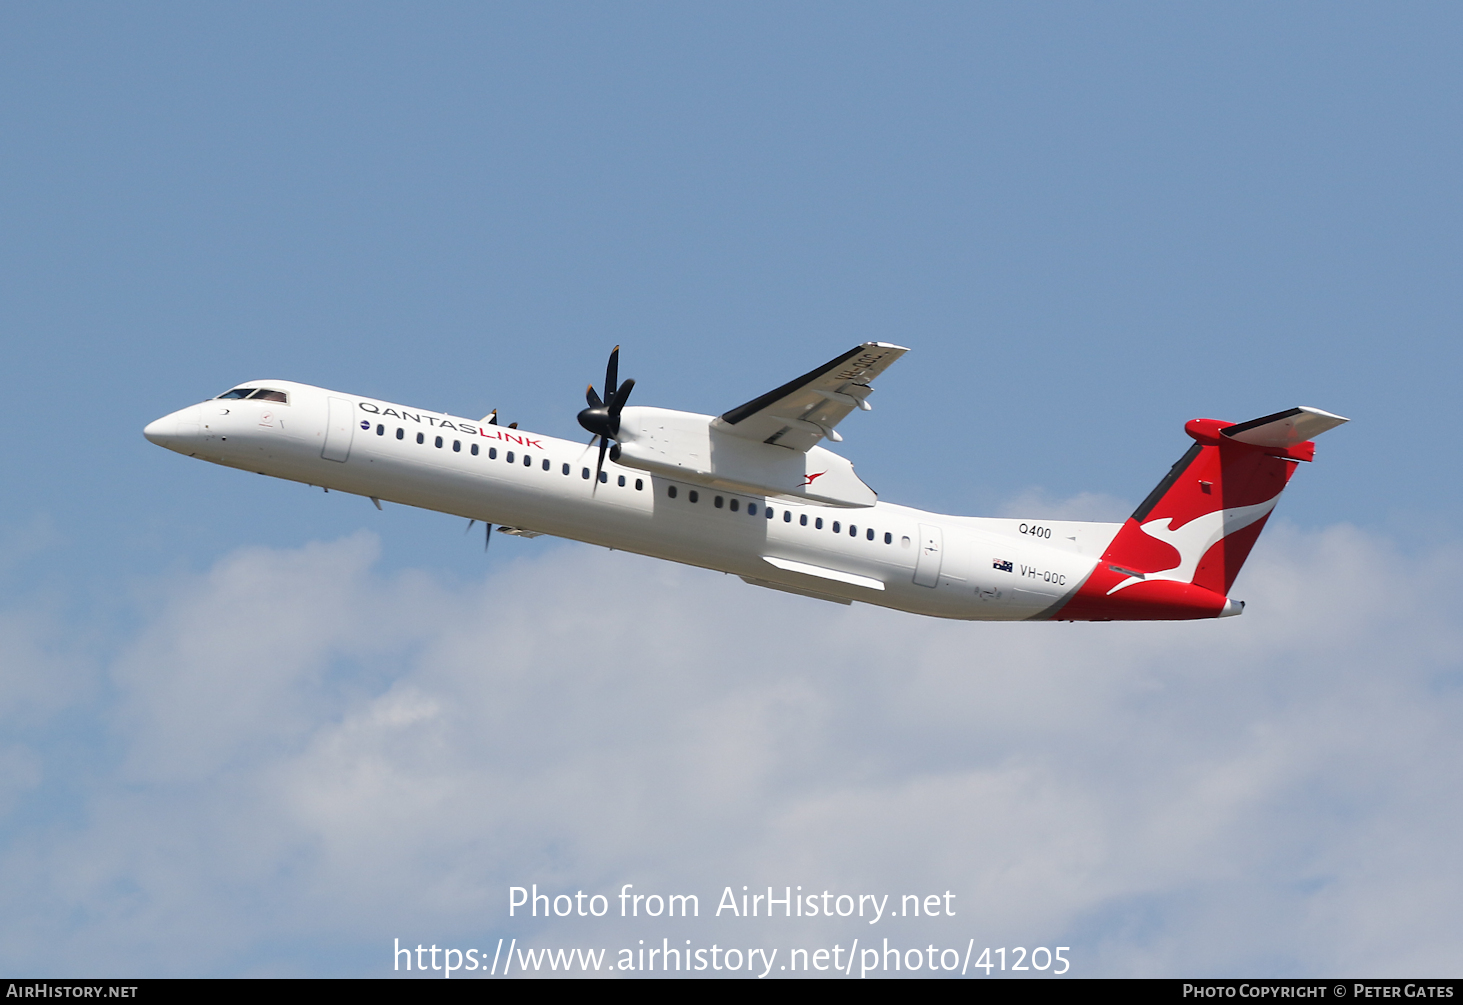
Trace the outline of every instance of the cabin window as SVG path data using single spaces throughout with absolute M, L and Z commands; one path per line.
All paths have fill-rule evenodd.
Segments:
M 523 465 L 526 467 L 532 467 L 532 460 L 530 455 L 526 454 L 523 457 Z
M 461 452 L 461 442 L 458 440 L 454 440 L 452 448 L 454 452 Z
M 737 512 L 739 509 L 739 500 L 735 498 L 732 498 L 729 503 L 729 507 L 732 512 Z
M 724 504 L 724 498 L 718 495 L 714 499 L 714 508 L 722 508 Z
M 590 478 L 590 471 L 587 467 L 583 467 L 581 471 L 581 475 L 582 479 L 587 480 Z
M 470 451 L 473 456 L 479 455 L 480 449 L 478 443 L 473 443 L 470 448 Z
M 800 514 L 799 521 L 800 525 L 806 527 L 808 524 L 808 518 L 806 514 Z
M 416 442 L 419 444 L 423 444 L 425 441 L 424 433 L 418 432 L 416 436 Z
M 688 498 L 691 503 L 697 503 L 699 500 L 699 495 L 698 491 L 693 489 L 689 491 Z
M 269 389 L 262 389 L 255 392 L 250 396 L 251 400 L 258 400 L 271 401 L 281 403 L 288 403 L 288 398 L 286 393 L 282 391 Z
M 623 475 L 619 475 L 617 483 L 619 487 L 625 487 L 626 483 L 626 477 Z
M 757 505 L 754 501 L 748 504 L 747 511 L 750 516 L 755 516 L 757 512 Z
M 562 464 L 562 474 L 567 477 L 571 471 L 571 466 L 567 463 Z
M 849 525 L 849 535 L 852 537 L 857 537 L 858 529 L 856 525 Z
M 766 511 L 766 518 L 771 521 L 774 518 L 775 512 L 773 508 L 767 506 Z
M 219 395 L 217 400 L 236 399 L 241 399 L 246 398 L 258 389 L 252 388 L 236 388 Z
M 875 538 L 875 531 L 871 528 L 866 531 L 866 539 L 869 541 L 873 541 Z
M 438 448 L 442 448 L 444 443 L 443 439 L 440 435 L 435 438 L 435 446 Z
M 384 436 L 384 424 L 378 424 L 376 428 L 376 434 L 379 436 Z
M 884 543 L 887 545 L 892 543 L 892 533 L 886 532 L 884 535 Z
M 674 499 L 677 497 L 677 487 L 674 485 L 669 485 L 667 492 L 669 498 Z
M 513 464 L 515 460 L 515 451 L 507 451 L 505 457 L 506 463 Z
M 823 518 L 819 517 L 815 519 L 815 529 L 821 530 L 823 527 Z
M 643 491 L 643 479 L 637 478 L 635 482 L 635 491 Z
M 490 447 L 489 449 L 488 456 L 490 460 L 497 458 L 497 452 L 496 447 Z
M 404 429 L 399 427 L 396 432 L 396 437 L 399 441 L 404 438 Z
M 541 466 L 543 471 L 549 471 L 551 467 L 551 463 L 548 459 L 544 459 Z
M 831 528 L 833 533 L 836 534 L 840 533 L 841 529 L 841 525 L 839 521 L 834 521 Z
M 599 473 L 598 481 L 602 484 L 608 484 L 608 473 L 602 470 Z

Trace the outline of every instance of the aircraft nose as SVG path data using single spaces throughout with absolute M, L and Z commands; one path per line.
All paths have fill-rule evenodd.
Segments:
M 193 405 L 160 418 L 148 424 L 143 431 L 145 436 L 150 442 L 166 448 L 187 453 L 196 448 L 190 445 L 198 440 L 199 428 L 200 405 Z
M 167 441 L 176 433 L 177 423 L 176 413 L 155 420 L 145 426 L 143 432 L 146 439 L 157 445 L 164 446 L 168 445 Z

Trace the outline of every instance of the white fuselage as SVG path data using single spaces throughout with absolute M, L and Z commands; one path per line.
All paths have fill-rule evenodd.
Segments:
M 861 507 L 839 507 L 776 495 L 751 494 L 607 461 L 603 483 L 593 479 L 597 449 L 575 442 L 285 381 L 258 382 L 287 390 L 289 402 L 213 399 L 158 419 L 145 430 L 151 441 L 204 460 L 316 486 L 731 573 L 761 585 L 843 602 L 858 601 L 926 615 L 973 620 L 1021 620 L 1046 617 L 1087 578 L 1120 524 L 954 517 L 881 502 Z

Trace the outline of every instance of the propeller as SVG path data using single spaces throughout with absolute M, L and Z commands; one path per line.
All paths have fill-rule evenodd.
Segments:
M 578 413 L 578 423 L 601 441 L 595 473 L 595 488 L 598 483 L 610 440 L 618 436 L 621 412 L 635 384 L 634 379 L 628 379 L 622 383 L 618 383 L 618 359 L 620 348 L 617 344 L 610 354 L 606 370 L 604 398 L 597 393 L 592 384 L 588 386 L 586 394 L 587 408 Z

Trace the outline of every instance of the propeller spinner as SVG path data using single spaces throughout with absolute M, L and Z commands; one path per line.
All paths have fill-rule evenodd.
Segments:
M 591 384 L 587 387 L 586 398 L 589 407 L 578 413 L 578 423 L 600 440 L 600 445 L 595 475 L 595 483 L 597 487 L 605 456 L 609 448 L 609 442 L 618 436 L 621 412 L 633 388 L 635 382 L 632 378 L 618 384 L 618 358 L 620 348 L 617 344 L 610 355 L 606 371 L 604 395 L 602 399 Z

